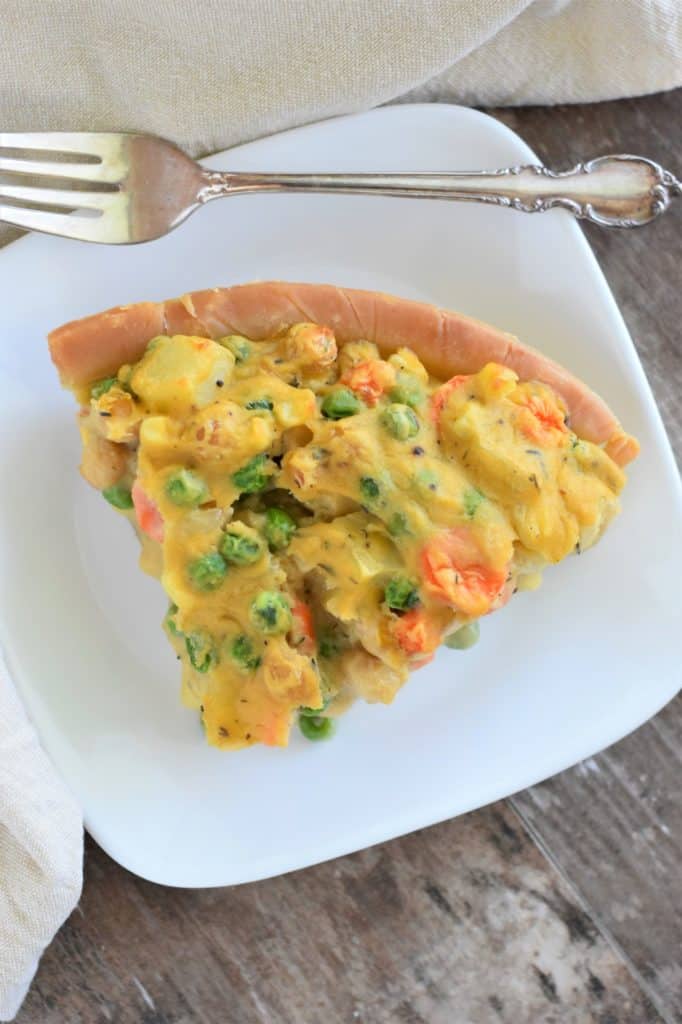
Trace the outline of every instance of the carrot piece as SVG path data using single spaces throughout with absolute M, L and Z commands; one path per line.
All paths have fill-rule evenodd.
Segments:
M 414 667 L 419 667 L 431 660 L 434 651 L 441 641 L 441 632 L 423 609 L 413 609 L 397 619 L 393 627 L 393 633 L 403 651 L 410 656 L 419 654 L 424 656 Z
M 439 423 L 444 407 L 453 391 L 460 387 L 462 384 L 470 379 L 470 375 L 460 375 L 454 376 L 433 392 L 430 402 L 430 413 L 432 421 L 437 424 Z
M 535 394 L 524 396 L 520 403 L 521 408 L 517 417 L 517 423 L 522 433 L 533 441 L 553 447 L 558 447 L 566 441 L 568 431 L 561 409 L 546 396 Z
M 292 626 L 288 634 L 289 644 L 304 655 L 313 655 L 316 650 L 316 639 L 312 613 L 309 605 L 302 601 L 296 601 L 291 608 L 292 618 Z
M 368 406 L 375 406 L 382 394 L 388 390 L 395 384 L 396 372 L 392 365 L 381 360 L 366 360 L 349 368 L 341 377 L 341 383 L 346 385 L 360 397 Z
M 265 716 L 265 720 L 261 725 L 259 729 L 259 739 L 264 745 L 271 746 L 279 746 L 283 747 L 287 746 L 290 728 L 290 721 L 291 717 L 290 712 L 281 710 L 274 710 Z
M 135 480 L 131 493 L 137 520 L 141 530 L 157 542 L 162 543 L 164 538 L 164 526 L 162 517 L 157 505 L 145 493 L 139 483 Z
M 457 527 L 434 534 L 425 544 L 420 556 L 423 576 L 426 587 L 433 596 L 451 605 L 465 614 L 476 617 L 485 614 L 500 594 L 506 582 L 508 572 L 494 569 L 484 563 L 483 556 L 470 531 L 463 527 Z

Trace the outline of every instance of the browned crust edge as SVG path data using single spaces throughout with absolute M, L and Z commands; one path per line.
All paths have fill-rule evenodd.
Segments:
M 234 333 L 261 340 L 303 320 L 331 326 L 340 342 L 365 339 L 375 342 L 383 354 L 409 345 L 434 375 L 445 379 L 457 373 L 474 373 L 491 360 L 509 366 L 524 380 L 538 380 L 552 387 L 566 403 L 573 431 L 587 440 L 602 445 L 617 464 L 624 466 L 640 452 L 637 440 L 626 433 L 605 402 L 565 368 L 503 331 L 467 316 L 430 305 L 381 293 L 317 284 L 299 284 L 283 282 L 258 282 L 195 292 L 161 303 L 144 302 L 108 310 L 58 327 L 48 337 L 51 356 L 65 387 L 76 388 L 116 372 L 122 364 L 138 360 L 150 339 L 160 334 L 188 334 L 215 338 Z

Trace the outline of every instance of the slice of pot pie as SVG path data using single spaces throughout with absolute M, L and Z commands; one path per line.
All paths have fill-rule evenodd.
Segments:
M 545 567 L 592 546 L 617 512 L 625 465 L 639 449 L 602 400 L 566 370 L 504 332 L 461 315 L 386 295 L 318 285 L 259 283 L 190 294 L 180 299 L 121 307 L 57 328 L 48 339 L 54 364 L 78 400 L 84 476 L 137 530 L 143 545 L 142 566 L 159 577 L 171 603 L 163 625 L 182 663 L 184 701 L 199 709 L 209 744 L 233 749 L 257 743 L 285 746 L 297 715 L 305 736 L 321 739 L 330 733 L 333 718 L 356 698 L 389 703 L 412 671 L 430 661 L 440 644 L 463 648 L 475 641 L 480 618 L 503 607 L 517 590 L 537 588 Z

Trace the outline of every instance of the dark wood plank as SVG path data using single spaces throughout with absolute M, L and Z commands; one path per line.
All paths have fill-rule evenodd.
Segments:
M 513 798 L 513 806 L 547 855 L 579 890 L 599 924 L 613 938 L 656 1005 L 673 1020 L 682 1021 L 682 797 L 679 789 L 682 772 L 682 701 L 679 697 L 651 722 L 620 743 L 585 763 Z
M 565 1024 L 643 1024 L 662 1020 L 627 969 L 557 873 L 537 849 L 511 810 L 501 803 L 471 815 L 305 871 L 234 889 L 193 891 L 171 890 L 134 879 L 89 842 L 83 902 L 47 953 L 17 1024 L 194 1024 L 426 1024 L 483 1024 L 487 1022 Z
M 672 1019 L 682 1021 L 682 792 L 679 782 L 682 772 L 682 697 L 678 697 L 658 717 L 607 752 L 513 799 L 512 804 L 548 855 L 586 899 L 594 915 L 613 938 L 658 1006 Z M 682 457 L 682 201 L 661 220 L 637 232 L 612 232 L 591 228 L 587 232 L 636 343 L 678 460 Z M 583 108 L 564 107 L 494 112 L 527 139 L 543 160 L 566 166 L 579 159 L 609 151 L 641 153 L 682 175 L 682 89 L 662 95 Z

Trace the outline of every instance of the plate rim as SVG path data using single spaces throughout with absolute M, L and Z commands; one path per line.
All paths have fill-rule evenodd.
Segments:
M 159 870 L 148 870 L 126 851 L 119 854 L 115 837 L 106 834 L 97 821 L 92 821 L 88 810 L 84 814 L 85 826 L 100 846 L 122 866 L 150 882 L 181 888 L 210 888 L 254 882 L 298 870 L 358 851 L 461 815 L 539 783 L 595 754 L 594 744 L 589 741 L 583 753 L 575 757 L 576 744 L 567 763 L 565 755 L 557 755 L 554 767 L 526 771 L 524 782 L 510 793 L 501 778 L 496 786 L 490 782 L 488 795 L 481 802 L 479 794 L 475 794 L 470 806 L 461 807 L 454 813 L 450 810 L 427 810 L 418 806 L 415 813 L 406 813 L 397 825 L 395 815 L 390 825 L 385 824 L 371 831 L 363 827 L 364 838 L 348 838 L 347 830 L 316 845 L 314 854 L 294 858 L 287 850 L 259 861 L 255 872 L 243 871 L 228 881 L 195 881 L 170 877 L 164 877 L 163 865 L 155 865 Z M 657 404 L 636 347 L 615 298 L 593 251 L 576 222 L 572 221 L 571 228 L 575 242 L 588 262 L 591 276 L 599 283 L 599 289 L 608 305 L 610 317 L 619 327 L 619 344 L 627 358 L 628 368 L 635 374 L 637 391 L 656 438 L 656 447 L 663 460 L 682 513 L 682 486 L 671 445 Z M 503 122 L 481 111 L 453 104 L 418 103 L 389 105 L 364 112 L 327 118 L 219 151 L 201 162 L 207 164 L 228 159 L 231 153 L 257 150 L 275 137 L 300 136 L 340 122 L 410 116 L 414 114 L 447 119 L 456 114 L 490 126 L 527 154 L 529 163 L 538 159 L 525 140 Z M 31 686 L 25 687 L 19 682 L 22 672 L 13 670 L 12 643 L 5 635 L 4 616 L 0 616 L 0 630 L 11 676 L 29 717 L 34 720 L 33 710 L 40 698 Z M 672 693 L 660 700 L 646 718 L 625 729 L 619 727 L 603 733 L 608 737 L 597 750 L 604 750 L 633 732 L 661 710 L 676 694 Z M 28 234 L 3 247 L 0 260 L 20 246 L 33 245 L 36 236 Z M 42 731 L 35 726 L 42 744 Z M 45 749 L 52 760 L 48 744 Z

